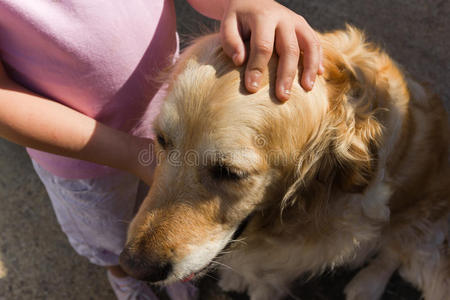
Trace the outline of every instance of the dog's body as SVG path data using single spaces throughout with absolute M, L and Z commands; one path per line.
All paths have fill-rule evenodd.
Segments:
M 403 277 L 422 290 L 425 299 L 443 300 L 450 295 L 449 221 L 450 201 L 449 130 L 445 111 L 439 100 L 407 75 L 383 52 L 366 43 L 358 31 L 349 29 L 321 35 L 326 73 L 317 80 L 314 90 L 306 94 L 298 84 L 293 88 L 291 99 L 285 104 L 278 103 L 273 96 L 275 56 L 271 62 L 265 85 L 257 94 L 246 95 L 242 83 L 243 69 L 235 69 L 222 52 L 216 34 L 198 40 L 184 53 L 173 71 L 169 93 L 155 127 L 158 134 L 160 160 L 150 193 L 130 227 L 128 245 L 122 257 L 123 267 L 140 278 L 163 282 L 194 276 L 213 262 L 220 266 L 220 285 L 224 290 L 247 291 L 252 299 L 279 299 L 288 293 L 288 284 L 301 275 L 312 276 L 337 266 L 358 267 L 369 261 L 344 290 L 348 299 L 379 299 L 393 271 L 398 269 Z M 170 156 L 175 153 L 179 158 L 175 160 Z

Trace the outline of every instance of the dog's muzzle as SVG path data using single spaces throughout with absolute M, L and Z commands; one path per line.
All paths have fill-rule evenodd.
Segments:
M 141 280 L 151 282 L 155 282 L 160 281 L 166 279 L 168 275 L 172 270 L 172 263 L 154 259 L 152 259 L 145 255 L 134 252 L 129 247 L 125 247 L 121 254 L 119 258 L 120 264 L 123 270 L 130 275 L 135 278 Z
M 253 213 L 251 213 L 241 222 L 233 234 L 230 240 L 225 246 L 219 253 L 230 247 L 235 240 L 241 236 L 241 235 L 245 230 L 253 215 Z M 212 262 L 205 267 L 198 271 L 194 273 L 192 273 L 183 279 L 182 278 L 183 283 L 191 280 L 197 277 L 201 277 L 201 274 L 205 274 L 208 270 L 213 264 Z M 220 254 L 219 254 L 211 261 L 213 261 L 218 257 L 220 257 Z
M 120 264 L 125 271 L 134 278 L 150 282 L 164 281 L 172 271 L 173 267 L 170 261 L 163 261 L 159 258 L 153 258 L 137 248 L 127 245 L 122 252 L 120 256 Z M 245 218 L 238 226 L 234 232 L 231 238 L 223 249 L 219 253 L 231 246 L 236 239 L 240 237 L 245 230 L 253 215 L 253 213 Z M 187 281 L 206 273 L 211 265 L 211 263 L 205 267 L 198 271 L 187 276 L 183 281 Z

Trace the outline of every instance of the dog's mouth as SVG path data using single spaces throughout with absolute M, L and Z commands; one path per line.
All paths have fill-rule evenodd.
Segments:
M 212 260 L 210 263 L 198 271 L 194 272 L 189 275 L 185 277 L 180 281 L 184 282 L 188 282 L 197 278 L 199 278 L 206 273 L 212 268 L 213 264 Z
M 182 282 L 187 282 L 200 277 L 208 272 L 215 265 L 214 261 L 219 257 L 221 256 L 224 251 L 228 248 L 230 248 L 234 241 L 238 238 L 239 238 L 246 228 L 251 219 L 253 215 L 253 213 L 251 213 L 239 224 L 237 228 L 228 242 L 222 249 L 206 266 L 197 271 L 190 274 L 182 279 Z

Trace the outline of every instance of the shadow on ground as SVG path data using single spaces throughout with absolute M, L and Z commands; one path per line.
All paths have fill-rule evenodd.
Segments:
M 57 224 L 44 188 L 33 171 L 24 149 L 0 139 L 0 300 L 31 299 L 95 299 L 101 300 L 114 298 L 107 282 L 103 269 L 89 264 L 87 260 L 75 254 Z M 379 43 L 416 78 L 429 83 L 445 101 L 447 109 L 450 109 L 450 89 L 447 85 L 450 81 L 450 51 L 448 35 L 450 31 L 450 1 L 424 0 L 389 0 L 367 1 L 323 0 L 310 1 L 298 0 L 281 2 L 304 16 L 315 28 L 323 31 L 344 27 L 344 23 L 350 23 L 364 29 L 371 39 Z M 354 273 L 339 270 L 304 283 L 298 282 L 292 289 L 302 300 L 336 300 L 343 299 L 342 290 Z M 217 25 L 201 17 L 191 9 L 185 1 L 176 0 L 179 29 L 182 39 L 195 35 Z M 385 300 L 420 299 L 420 294 L 403 281 L 396 274 L 390 282 L 383 298 Z M 222 294 L 210 277 L 199 283 L 202 293 L 202 299 L 247 299 L 243 295 Z

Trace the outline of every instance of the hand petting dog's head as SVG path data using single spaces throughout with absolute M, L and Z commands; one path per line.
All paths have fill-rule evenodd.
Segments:
M 169 92 L 154 127 L 157 135 L 156 155 L 158 162 L 151 190 L 130 227 L 127 246 L 121 256 L 121 264 L 125 270 L 137 278 L 154 282 L 166 283 L 181 279 L 190 279 L 205 270 L 243 230 L 249 221 L 246 231 L 252 231 L 252 216 L 257 215 L 260 225 L 266 217 L 281 222 L 280 215 L 283 207 L 298 202 L 306 212 L 320 206 L 324 200 L 319 190 L 329 193 L 332 188 L 347 192 L 358 192 L 364 189 L 373 173 L 377 139 L 381 132 L 380 126 L 368 114 L 356 119 L 345 110 L 345 102 L 357 98 L 357 94 L 365 91 L 356 91 L 359 73 L 331 54 L 326 57 L 327 74 L 317 80 L 315 88 L 307 93 L 300 86 L 297 79 L 292 91 L 291 100 L 283 104 L 277 101 L 273 93 L 277 57 L 273 57 L 259 93 L 248 94 L 243 85 L 243 68 L 236 68 L 222 52 L 217 35 L 209 35 L 198 40 L 184 52 L 171 74 Z M 316 188 L 316 183 L 327 188 Z

